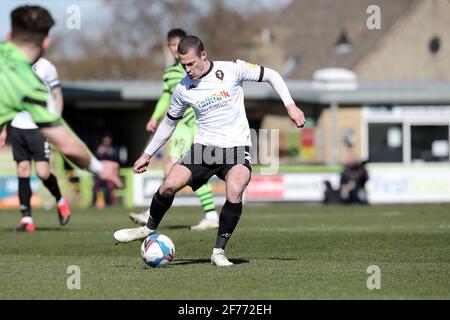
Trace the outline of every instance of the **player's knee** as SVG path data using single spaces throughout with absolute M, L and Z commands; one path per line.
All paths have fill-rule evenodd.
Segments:
M 166 179 L 159 189 L 159 193 L 164 197 L 170 197 L 174 196 L 179 189 L 175 180 L 176 179 Z
M 49 168 L 41 167 L 36 165 L 36 172 L 38 176 L 41 180 L 47 180 L 50 174 Z
M 49 175 L 49 171 L 44 172 L 46 171 L 40 172 L 38 171 L 36 172 L 38 176 L 41 180 L 46 180 L 48 179 L 50 174 Z
M 227 195 L 227 199 L 232 202 L 240 202 L 242 199 L 242 195 L 245 188 L 245 187 L 238 183 L 231 183 L 227 185 L 227 192 L 226 190 Z
M 20 162 L 19 164 L 18 162 L 17 168 L 18 176 L 21 177 L 26 177 L 30 176 L 31 172 L 31 168 L 29 163 L 27 162 Z

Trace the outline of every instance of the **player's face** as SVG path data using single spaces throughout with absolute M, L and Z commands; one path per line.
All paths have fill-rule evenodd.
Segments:
M 185 55 L 179 54 L 179 60 L 185 70 L 187 74 L 191 79 L 196 80 L 202 76 L 205 71 L 205 66 L 207 62 L 207 58 L 206 51 L 203 51 L 199 57 L 195 49 L 190 49 Z
M 178 59 L 178 54 L 177 50 L 179 42 L 181 41 L 180 37 L 174 37 L 168 40 L 168 47 L 171 53 L 175 59 Z

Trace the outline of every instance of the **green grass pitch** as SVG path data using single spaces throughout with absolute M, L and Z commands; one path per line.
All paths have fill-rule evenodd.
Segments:
M 443 205 L 329 206 L 295 204 L 272 204 L 268 205 L 245 205 L 241 220 L 227 247 L 227 257 L 236 264 L 229 268 L 212 267 L 209 259 L 216 235 L 216 230 L 198 232 L 188 231 L 188 226 L 197 222 L 202 216 L 198 207 L 175 207 L 168 212 L 159 229 L 160 233 L 167 235 L 174 241 L 176 248 L 175 260 L 167 267 L 153 269 L 145 266 L 140 256 L 140 242 L 116 246 L 112 235 L 115 230 L 133 226 L 124 208 L 74 210 L 72 219 L 66 227 L 59 227 L 56 211 L 34 210 L 34 216 L 38 231 L 32 234 L 19 234 L 12 232 L 19 219 L 19 210 L 0 211 L 0 299 L 140 299 L 198 300 L 235 299 L 257 300 L 348 299 L 450 299 L 450 205 Z M 369 274 L 366 268 L 374 264 L 381 269 L 380 289 L 367 289 Z M 72 274 L 67 272 L 71 264 L 80 267 L 80 289 L 68 290 L 67 283 Z

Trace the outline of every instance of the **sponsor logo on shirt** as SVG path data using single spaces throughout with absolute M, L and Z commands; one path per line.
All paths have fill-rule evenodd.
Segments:
M 196 102 L 196 104 L 202 110 L 206 108 L 210 109 L 213 107 L 218 107 L 224 105 L 227 101 L 231 99 L 231 97 L 228 91 L 221 91 L 221 92 L 213 94 L 213 95 L 202 100 Z

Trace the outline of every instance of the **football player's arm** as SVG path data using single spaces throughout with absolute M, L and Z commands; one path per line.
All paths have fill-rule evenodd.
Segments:
M 304 114 L 296 105 L 292 98 L 287 86 L 285 82 L 281 76 L 278 72 L 272 69 L 265 67 L 261 67 L 262 73 L 263 71 L 262 80 L 263 82 L 267 82 L 271 85 L 274 90 L 280 97 L 284 104 L 291 119 L 296 125 L 298 127 L 303 127 L 305 123 L 305 118 Z
M 119 176 L 119 164 L 111 161 L 100 161 L 94 156 L 92 154 L 84 143 L 66 126 L 62 124 L 54 126 L 48 126 L 40 127 L 41 132 L 47 137 L 50 142 L 56 146 L 61 153 L 77 166 L 99 176 L 102 180 L 108 180 L 114 183 L 117 187 L 122 187 L 122 182 Z
M 63 97 L 61 85 L 56 67 L 51 63 L 50 63 L 43 76 L 44 80 L 50 88 L 51 92 L 56 104 L 56 110 L 59 115 L 62 115 L 63 111 Z
M 22 99 L 20 109 L 28 111 L 32 118 L 43 134 L 53 144 L 59 149 L 62 154 L 79 167 L 87 170 L 97 175 L 102 179 L 112 181 L 116 186 L 121 187 L 122 183 L 119 177 L 118 172 L 119 168 L 117 163 L 105 161 L 101 162 L 92 155 L 82 141 L 70 129 L 64 122 L 60 115 L 53 114 L 48 110 L 47 105 L 49 92 L 40 88 L 33 88 L 26 93 Z
M 303 112 L 298 108 L 293 100 L 286 84 L 278 72 L 270 68 L 247 63 L 241 60 L 236 60 L 236 76 L 239 81 L 247 81 L 268 82 L 280 97 L 284 104 L 291 119 L 296 125 L 298 127 L 304 127 L 305 119 Z
M 58 114 L 62 115 L 63 111 L 64 103 L 63 97 L 62 90 L 60 86 L 58 86 L 51 89 L 51 92 L 56 104 L 56 109 L 58 113 Z

